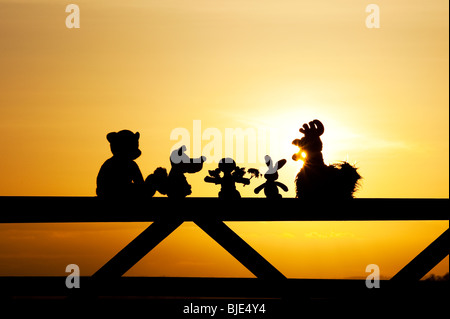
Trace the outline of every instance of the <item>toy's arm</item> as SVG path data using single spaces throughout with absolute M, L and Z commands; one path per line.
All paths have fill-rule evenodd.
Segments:
M 284 184 L 279 182 L 276 182 L 274 183 L 286 192 L 288 191 L 288 187 Z
M 134 184 L 144 184 L 144 181 L 143 176 L 141 172 L 137 163 L 133 162 L 133 172 L 132 179 Z
M 255 187 L 254 193 L 257 194 L 266 186 L 266 183 L 263 183 L 263 184 L 259 186 L 256 188 Z
M 208 176 L 207 175 L 204 179 L 205 182 L 210 183 L 219 184 L 221 183 L 219 178 Z
M 241 183 L 245 185 L 249 185 L 250 183 L 250 179 L 246 178 L 244 178 L 240 177 L 242 178 L 238 178 L 234 181 L 240 183 Z

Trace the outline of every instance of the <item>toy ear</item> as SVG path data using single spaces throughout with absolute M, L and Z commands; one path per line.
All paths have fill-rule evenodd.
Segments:
M 277 170 L 281 169 L 286 163 L 287 162 L 286 159 L 281 159 L 283 160 L 279 160 L 277 163 Z
M 141 133 L 137 132 L 134 134 L 137 140 L 140 138 L 140 134 Z
M 270 156 L 268 155 L 266 155 L 265 158 L 266 165 L 270 168 L 269 169 L 270 171 L 273 167 L 273 162 Z
M 115 132 L 110 132 L 112 133 L 108 133 L 106 137 L 109 142 L 112 143 L 113 143 L 114 139 L 115 140 L 117 133 Z
M 177 150 L 178 156 L 182 156 L 183 154 L 187 149 L 185 145 L 182 146 Z

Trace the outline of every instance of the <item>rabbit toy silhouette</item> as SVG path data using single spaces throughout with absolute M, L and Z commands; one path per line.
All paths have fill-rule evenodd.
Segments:
M 280 188 L 287 193 L 288 188 L 285 184 L 275 181 L 279 178 L 278 170 L 282 168 L 286 163 L 286 159 L 283 159 L 274 164 L 270 156 L 266 155 L 265 158 L 266 165 L 268 166 L 268 169 L 264 176 L 266 178 L 266 182 L 254 189 L 255 194 L 261 193 L 259 192 L 264 189 L 264 193 L 268 199 L 275 199 L 282 198 L 282 196 L 279 192 L 278 188 Z

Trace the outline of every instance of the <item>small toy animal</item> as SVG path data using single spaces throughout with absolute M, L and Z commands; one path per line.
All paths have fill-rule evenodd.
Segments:
M 293 155 L 293 160 L 297 160 L 301 158 L 301 154 L 305 152 L 304 164 L 297 176 L 295 181 L 296 185 L 296 197 L 306 199 L 351 199 L 358 186 L 358 182 L 361 178 L 355 167 L 346 162 L 329 165 L 324 164 L 322 152 L 323 145 L 320 137 L 324 132 L 324 125 L 318 120 L 313 120 L 307 124 L 305 123 L 299 131 L 304 134 L 303 138 L 294 140 L 292 143 L 300 148 L 299 152 Z
M 279 192 L 278 187 L 279 187 L 286 192 L 288 191 L 288 187 L 284 184 L 276 181 L 279 176 L 277 171 L 285 165 L 287 161 L 283 159 L 279 161 L 274 165 L 272 160 L 270 156 L 266 155 L 265 158 L 266 165 L 268 166 L 268 169 L 264 176 L 266 178 L 266 182 L 254 189 L 255 194 L 257 194 L 263 189 L 267 199 L 275 199 L 282 198 L 282 196 Z
M 245 185 L 250 185 L 250 179 L 242 177 L 245 175 L 245 168 L 241 168 L 237 166 L 234 160 L 230 158 L 224 158 L 219 161 L 218 168 L 214 170 L 210 170 L 209 173 L 210 176 L 206 176 L 204 180 L 208 183 L 213 183 L 217 185 L 221 184 L 221 189 L 219 193 L 219 198 L 224 199 L 238 199 L 242 197 L 236 187 L 235 183 L 241 183 Z
M 185 153 L 187 147 L 183 145 L 183 146 L 176 150 L 171 153 L 170 160 L 172 166 L 167 179 L 166 192 L 168 197 L 178 199 L 184 198 L 192 193 L 191 186 L 188 182 L 184 174 L 187 173 L 194 173 L 198 172 L 203 168 L 203 164 L 206 160 L 206 157 L 202 156 L 198 158 L 189 158 Z

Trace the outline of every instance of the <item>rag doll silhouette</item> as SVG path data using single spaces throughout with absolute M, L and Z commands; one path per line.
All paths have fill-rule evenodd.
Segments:
M 245 168 L 241 168 L 237 166 L 234 160 L 230 158 L 224 158 L 219 161 L 218 168 L 214 170 L 210 170 L 209 173 L 210 176 L 206 176 L 204 180 L 208 183 L 213 183 L 217 185 L 221 185 L 221 189 L 219 193 L 219 198 L 224 199 L 238 199 L 242 197 L 239 192 L 236 188 L 236 183 L 241 183 L 245 185 L 250 185 L 250 179 L 242 177 L 245 175 Z

